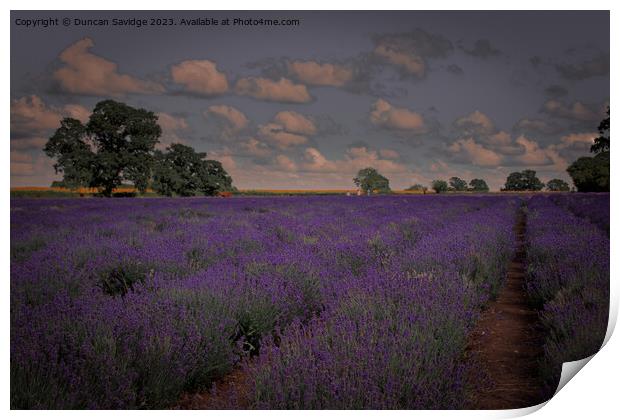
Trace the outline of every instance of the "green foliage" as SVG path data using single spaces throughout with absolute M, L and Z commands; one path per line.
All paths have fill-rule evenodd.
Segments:
M 440 193 L 448 191 L 448 184 L 446 181 L 442 180 L 433 180 L 431 184 L 431 188 L 437 193 Z
M 600 136 L 595 139 L 590 151 L 594 153 L 606 152 L 610 150 L 610 107 L 608 107 L 607 112 L 607 118 L 603 119 L 600 123 L 598 129 Z
M 602 192 L 610 190 L 610 181 L 609 177 L 610 171 L 610 162 L 609 151 L 599 153 L 594 157 L 581 157 L 571 164 L 567 169 L 567 171 L 571 177 L 576 188 L 581 192 Z
M 63 178 L 62 183 L 64 187 L 75 189 L 82 186 L 87 187 L 93 186 L 96 173 L 99 170 L 95 168 L 96 154 L 91 150 L 91 146 L 87 142 L 87 129 L 80 121 L 72 118 L 66 118 L 61 121 L 61 125 L 47 142 L 43 150 L 49 157 L 57 159 L 54 168 L 56 173 L 63 173 Z
M 510 174 L 507 178 L 504 188 L 501 190 L 508 191 L 539 191 L 545 186 L 536 175 L 536 172 L 528 169 L 521 172 L 514 172 Z
M 206 195 L 214 195 L 221 191 L 229 191 L 233 189 L 232 180 L 223 168 L 220 162 L 212 160 L 205 160 L 207 154 L 196 152 L 192 147 L 180 144 L 173 144 L 167 148 L 166 152 L 156 151 L 152 187 L 159 194 L 170 196 L 174 194 L 182 196 L 193 196 L 200 192 Z
M 47 243 L 43 238 L 37 236 L 33 236 L 27 240 L 11 244 L 10 254 L 11 262 L 19 262 L 24 261 L 29 258 L 32 253 L 40 249 L 44 248 Z
M 144 284 L 147 278 L 147 268 L 137 262 L 126 261 L 103 270 L 100 274 L 98 285 L 105 293 L 111 296 L 124 296 L 129 292 L 134 290 L 134 286 L 138 284 Z
M 360 170 L 357 175 L 353 180 L 356 186 L 366 193 L 375 191 L 381 193 L 387 193 L 391 192 L 389 185 L 389 180 L 378 172 L 376 169 L 369 167 Z
M 200 176 L 202 183 L 201 191 L 206 195 L 214 195 L 219 192 L 230 191 L 234 191 L 234 187 L 232 185 L 232 178 L 227 173 L 219 161 L 211 160 L 206 160 L 203 170 Z
M 470 190 L 473 191 L 481 192 L 485 192 L 489 191 L 489 188 L 487 184 L 483 179 L 478 179 L 476 178 L 471 180 L 469 184 L 470 186 Z
M 56 172 L 64 174 L 62 182 L 68 188 L 88 187 L 99 188 L 104 196 L 111 196 L 114 189 L 121 185 L 123 180 L 131 182 L 141 192 L 146 192 L 153 162 L 153 150 L 161 134 L 161 129 L 157 123 L 157 117 L 153 112 L 142 109 L 137 109 L 122 103 L 111 100 L 104 100 L 97 104 L 86 125 L 73 118 L 66 118 L 61 121 L 61 125 L 45 145 L 44 150 L 49 157 L 56 159 L 54 166 Z
M 449 180 L 450 187 L 456 191 L 466 191 L 467 189 L 467 182 L 457 177 L 451 177 Z
M 569 187 L 568 183 L 563 180 L 555 178 L 555 179 L 550 180 L 547 184 L 547 190 L 552 191 L 570 191 L 570 187 Z
M 610 110 L 608 106 L 607 113 L 608 117 L 600 122 L 598 129 L 600 136 L 595 139 L 594 143 L 591 147 L 591 152 L 598 154 L 593 157 L 582 157 L 578 159 L 569 166 L 567 170 L 572 179 L 574 184 L 580 192 L 604 192 L 610 190 L 610 182 L 609 178 L 610 166 L 610 157 L 609 153 L 610 147 Z

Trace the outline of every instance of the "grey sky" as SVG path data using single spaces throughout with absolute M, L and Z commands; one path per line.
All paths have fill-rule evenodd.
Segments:
M 459 175 L 467 180 L 481 176 L 496 190 L 510 171 L 532 168 L 545 180 L 556 177 L 569 180 L 564 168 L 585 153 L 609 101 L 609 12 L 207 12 L 11 12 L 11 185 L 47 185 L 58 177 L 40 149 L 63 116 L 85 117 L 97 101 L 109 97 L 162 113 L 163 145 L 180 140 L 222 161 L 239 188 L 350 188 L 357 169 L 372 165 L 390 178 L 393 189 Z M 92 19 L 135 18 L 173 18 L 176 26 L 139 28 L 108 26 L 29 28 L 17 25 L 17 19 L 35 19 L 48 17 Z M 232 18 L 300 19 L 299 26 L 179 26 L 180 18 Z

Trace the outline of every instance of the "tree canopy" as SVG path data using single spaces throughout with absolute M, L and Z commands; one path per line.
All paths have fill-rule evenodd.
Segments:
M 440 193 L 448 191 L 448 184 L 446 181 L 442 180 L 433 180 L 431 184 L 431 188 L 437 193 Z
M 480 192 L 484 192 L 489 191 L 489 188 L 487 184 L 483 179 L 478 179 L 476 178 L 471 180 L 469 184 L 470 186 L 470 190 Z
M 570 187 L 568 183 L 563 180 L 556 178 L 547 182 L 547 190 L 550 191 L 570 191 Z
M 467 189 L 467 182 L 457 177 L 451 177 L 449 180 L 450 187 L 456 191 L 466 191 Z
M 599 153 L 593 157 L 588 156 L 579 158 L 568 167 L 567 171 L 571 177 L 575 186 L 579 192 L 604 192 L 610 190 L 610 162 L 609 151 Z
M 153 173 L 153 188 L 158 194 L 169 196 L 174 194 L 182 196 L 192 196 L 202 193 L 206 195 L 214 195 L 220 192 L 233 190 L 232 179 L 223 168 L 220 162 L 213 160 L 205 160 L 207 154 L 203 152 L 196 152 L 192 147 L 181 144 L 173 144 L 164 151 L 155 151 L 155 161 Z
M 389 186 L 389 180 L 372 167 L 368 167 L 360 170 L 357 175 L 353 180 L 356 186 L 366 193 L 372 192 L 389 193 L 391 190 Z
M 520 172 L 514 172 L 510 174 L 507 178 L 503 191 L 539 191 L 545 186 L 536 175 L 536 171 L 527 169 Z
M 600 122 L 598 129 L 600 136 L 595 139 L 590 151 L 597 154 L 593 157 L 581 157 L 571 164 L 567 169 L 577 190 L 581 192 L 605 192 L 610 190 L 610 181 L 609 177 L 610 171 L 610 110 L 608 106 L 607 117 Z
M 122 103 L 111 100 L 105 100 L 98 103 L 86 124 L 72 118 L 63 118 L 60 126 L 46 144 L 44 150 L 49 157 L 57 159 L 54 165 L 56 173 L 63 173 L 63 183 L 70 188 L 85 187 L 99 188 L 105 196 L 110 196 L 114 188 L 118 187 L 124 181 L 129 181 L 141 192 L 145 192 L 149 182 L 153 161 L 153 152 L 161 134 L 161 129 L 157 122 L 157 117 L 153 112 L 142 109 L 137 109 Z
M 194 195 L 199 192 L 208 195 L 233 189 L 231 179 L 218 161 L 205 159 L 207 153 L 197 153 L 193 148 L 180 144 L 173 144 L 164 152 L 154 150 L 161 134 L 161 129 L 157 122 L 158 117 L 152 112 L 144 109 L 137 109 L 120 102 L 105 99 L 96 105 L 86 124 L 72 118 L 65 118 L 61 121 L 60 126 L 46 144 L 44 150 L 47 155 L 57 160 L 54 166 L 56 173 L 63 173 L 63 180 L 59 183 L 68 188 L 88 187 L 99 189 L 104 196 L 111 196 L 114 189 L 122 185 L 124 181 L 130 182 L 138 190 L 144 194 L 152 179 L 153 187 L 158 193 L 165 195 Z
M 598 127 L 599 135 L 594 141 L 594 143 L 591 147 L 590 151 L 593 153 L 598 153 L 602 152 L 609 151 L 610 147 L 610 107 L 608 107 L 607 112 L 607 118 L 603 119 L 600 123 Z

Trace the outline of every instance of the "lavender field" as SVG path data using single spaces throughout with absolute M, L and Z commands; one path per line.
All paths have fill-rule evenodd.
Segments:
M 555 390 L 562 362 L 592 355 L 600 347 L 606 330 L 609 299 L 609 195 L 459 195 L 347 197 L 339 196 L 136 199 L 15 199 L 11 201 L 11 408 L 173 408 L 184 394 L 209 390 L 230 372 L 243 371 L 247 380 L 244 407 L 233 391 L 220 400 L 223 408 L 314 409 L 464 409 L 472 369 L 464 355 L 469 335 L 486 306 L 498 295 L 515 252 L 515 222 L 519 210 L 527 214 L 526 293 L 538 311 L 545 338 L 539 373 L 547 383 L 544 395 Z

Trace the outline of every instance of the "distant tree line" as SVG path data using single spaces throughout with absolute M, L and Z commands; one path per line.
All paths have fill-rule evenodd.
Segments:
M 105 196 L 111 196 L 114 190 L 125 183 L 129 183 L 143 194 L 149 187 L 161 195 L 192 196 L 198 194 L 212 195 L 233 190 L 232 180 L 218 161 L 206 159 L 207 155 L 183 144 L 172 144 L 163 151 L 155 149 L 162 132 L 154 113 L 143 109 L 137 109 L 120 102 L 105 100 L 98 103 L 86 123 L 73 118 L 63 118 L 59 127 L 45 145 L 44 152 L 55 161 L 54 170 L 63 175 L 62 182 L 54 184 L 73 189 L 84 187 L 97 189 Z M 607 116 L 598 127 L 599 133 L 590 150 L 596 155 L 579 158 L 566 169 L 578 191 L 609 191 L 610 112 L 608 107 Z M 508 176 L 502 191 L 539 191 L 545 188 L 550 191 L 570 191 L 569 183 L 557 178 L 543 184 L 533 170 L 527 169 L 520 172 L 513 172 Z M 389 180 L 374 168 L 369 167 L 360 170 L 353 181 L 360 191 L 366 194 L 391 192 Z M 459 177 L 452 177 L 447 181 L 439 179 L 432 181 L 431 188 L 437 193 L 452 191 L 459 192 L 486 192 L 490 189 L 484 179 L 475 178 L 468 183 Z M 406 190 L 427 192 L 428 188 L 416 183 Z
M 596 155 L 592 157 L 588 156 L 579 158 L 566 169 L 578 191 L 583 192 L 594 192 L 609 191 L 610 187 L 609 173 L 610 161 L 610 110 L 608 106 L 606 118 L 598 126 L 599 136 L 595 139 L 590 151 Z M 570 190 L 569 184 L 564 180 L 557 178 L 551 179 L 545 185 L 536 175 L 536 171 L 529 169 L 510 173 L 500 191 L 539 191 L 543 190 L 564 192 Z M 439 179 L 431 181 L 431 189 L 438 193 L 442 193 L 451 191 L 458 192 L 472 191 L 477 192 L 488 192 L 489 188 L 485 180 L 477 178 L 471 180 L 468 185 L 464 179 L 452 177 L 447 181 Z M 366 168 L 359 171 L 358 175 L 354 180 L 355 184 L 364 192 L 389 192 L 389 180 L 372 168 Z M 419 191 L 426 193 L 428 188 L 420 184 L 415 184 L 406 189 L 406 191 Z
M 552 179 L 545 184 L 536 175 L 534 170 L 527 169 L 520 172 L 514 172 L 509 175 L 501 191 L 539 191 L 545 188 L 548 191 L 570 191 L 570 186 L 566 181 L 556 178 Z M 431 188 L 435 193 L 456 192 L 487 192 L 490 190 L 485 180 L 478 178 L 474 178 L 468 183 L 464 180 L 458 177 L 451 177 L 448 181 L 437 179 L 432 181 Z M 391 192 L 388 179 L 373 168 L 364 168 L 358 172 L 358 175 L 354 178 L 354 182 L 361 192 L 366 194 L 371 193 L 387 193 Z M 405 189 L 405 191 L 419 191 L 423 193 L 428 192 L 429 188 L 421 184 L 415 184 Z
M 115 189 L 128 182 L 142 194 L 150 187 L 158 193 L 164 195 L 192 196 L 200 193 L 210 195 L 234 189 L 231 178 L 218 161 L 205 159 L 207 153 L 197 153 L 192 147 L 180 144 L 173 144 L 164 151 L 155 150 L 162 132 L 154 112 L 134 108 L 123 103 L 110 100 L 98 102 L 85 125 L 75 118 L 63 118 L 59 127 L 45 145 L 44 152 L 55 161 L 54 170 L 63 175 L 62 182 L 55 184 L 72 189 L 83 187 L 98 189 L 103 196 L 111 196 Z
M 486 182 L 482 179 L 477 178 L 473 179 L 468 183 L 464 180 L 458 177 L 452 177 L 447 181 L 438 179 L 432 181 L 431 188 L 437 193 L 441 193 L 450 191 L 461 192 L 469 191 L 480 192 L 486 192 L 490 190 Z

